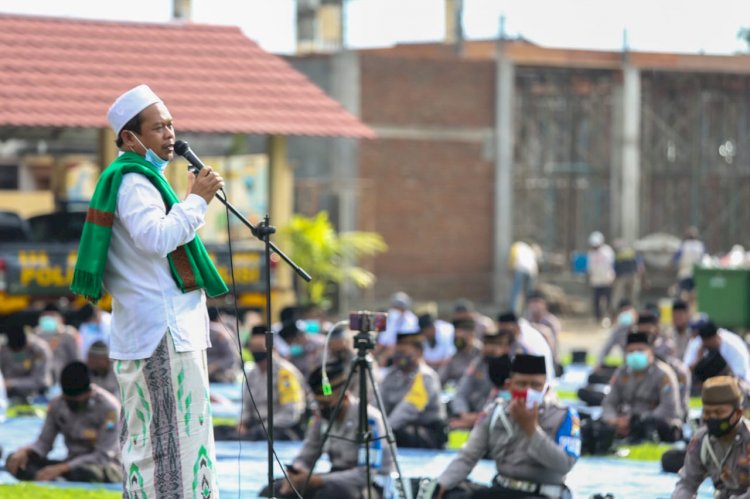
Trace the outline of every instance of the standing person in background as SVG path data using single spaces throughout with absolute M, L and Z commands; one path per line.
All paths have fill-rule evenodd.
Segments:
M 593 312 L 597 323 L 601 323 L 603 327 L 609 327 L 610 323 L 609 315 L 611 306 L 611 298 L 612 286 L 615 279 L 615 272 L 614 268 L 615 256 L 612 248 L 605 243 L 605 238 L 601 232 L 595 230 L 589 237 L 588 267 L 587 271 L 590 285 L 592 289 L 593 303 Z
M 645 268 L 643 257 L 636 252 L 632 245 L 627 244 L 624 239 L 617 239 L 613 244 L 615 255 L 614 267 L 615 277 L 612 293 L 612 303 L 619 303 L 622 299 L 626 299 L 637 306 L 641 289 L 645 278 Z
M 706 253 L 705 245 L 699 237 L 699 233 L 697 227 L 688 227 L 685 232 L 684 237 L 677 251 L 673 257 L 673 262 L 677 268 L 677 296 L 691 303 L 695 300 L 693 291 L 695 286 L 693 275 L 694 266 L 700 262 Z
M 530 243 L 520 240 L 512 244 L 509 254 L 508 266 L 513 275 L 513 279 L 510 300 L 510 307 L 518 316 L 522 313 L 525 306 L 525 298 L 530 291 L 535 288 L 538 272 L 537 253 Z
M 116 362 L 115 368 L 123 405 L 122 459 L 126 474 L 122 492 L 127 497 L 218 498 L 216 461 L 205 350 L 210 346 L 205 296 L 216 297 L 229 292 L 196 232 L 204 223 L 208 204 L 223 185 L 223 179 L 208 166 L 195 175 L 188 172 L 188 193 L 181 201 L 162 173 L 174 156 L 175 134 L 172 117 L 162 100 L 147 85 L 139 85 L 118 96 L 107 115 L 121 153 L 100 175 L 83 230 L 71 290 L 96 302 L 106 289 L 114 299 L 109 354 Z

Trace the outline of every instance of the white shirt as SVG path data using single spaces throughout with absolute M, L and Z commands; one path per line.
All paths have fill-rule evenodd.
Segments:
M 736 377 L 743 378 L 750 383 L 750 353 L 747 346 L 741 337 L 725 329 L 719 328 L 718 333 L 721 339 L 719 350 L 720 353 Z M 698 352 L 702 344 L 701 336 L 697 336 L 691 339 L 686 348 L 683 360 L 686 365 L 690 366 L 698 360 Z
M 435 344 L 433 347 L 426 339 L 423 343 L 423 357 L 426 363 L 435 363 L 443 361 L 452 357 L 457 352 L 454 343 L 454 328 L 452 324 L 442 320 L 435 320 Z
M 531 276 L 537 276 L 538 272 L 537 255 L 530 245 L 522 241 L 515 242 L 510 252 L 514 255 L 513 270 L 523 272 Z
M 610 286 L 613 282 L 615 278 L 614 264 L 615 262 L 615 255 L 611 247 L 603 243 L 601 246 L 588 252 L 588 271 L 590 284 L 595 287 L 606 286 Z
M 92 344 L 98 341 L 103 341 L 108 347 L 110 342 L 111 320 L 111 314 L 99 310 L 100 318 L 99 322 L 93 323 L 89 322 L 83 323 L 79 326 L 79 332 L 81 339 L 81 358 L 86 360 L 88 351 Z
M 555 371 L 554 362 L 552 356 L 552 352 L 548 343 L 541 332 L 537 331 L 526 319 L 520 318 L 518 322 L 520 329 L 520 334 L 517 340 L 519 347 L 519 351 L 526 354 L 545 357 L 545 365 L 548 381 L 554 380 L 555 376 Z
M 202 350 L 210 346 L 208 317 L 203 289 L 182 293 L 171 274 L 167 255 L 178 247 L 192 240 L 197 229 L 203 225 L 207 204 L 202 197 L 192 194 L 183 201 L 174 205 L 167 215 L 164 203 L 158 191 L 145 176 L 134 173 L 125 174 L 119 191 L 107 263 L 103 278 L 104 287 L 113 296 L 113 304 L 110 343 L 110 358 L 126 360 L 144 359 L 150 357 L 169 328 L 177 352 Z
M 397 332 L 410 331 L 415 331 L 419 329 L 418 318 L 414 313 L 408 310 L 402 312 L 395 308 L 389 310 L 386 325 L 386 329 L 378 336 L 378 343 L 384 346 L 390 347 L 396 345 Z
M 695 239 L 691 239 L 689 240 L 684 240 L 681 244 L 678 255 L 678 279 L 685 279 L 693 276 L 693 271 L 694 265 L 700 262 L 705 253 L 705 247 L 702 241 Z

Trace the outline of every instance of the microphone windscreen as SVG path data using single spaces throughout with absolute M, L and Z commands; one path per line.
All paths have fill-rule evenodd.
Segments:
M 174 149 L 175 151 L 178 155 L 183 156 L 189 150 L 189 146 L 187 142 L 188 141 L 178 140 L 175 142 Z

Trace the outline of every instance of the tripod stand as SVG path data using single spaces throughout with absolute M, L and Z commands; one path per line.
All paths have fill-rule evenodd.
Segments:
M 351 368 L 332 413 L 331 422 L 336 421 L 341 412 L 343 400 L 355 374 L 358 374 L 358 426 L 356 443 L 360 446 L 360 452 L 364 451 L 366 471 L 367 499 L 372 499 L 372 489 L 373 483 L 370 456 L 370 444 L 377 440 L 385 438 L 388 445 L 397 475 L 397 486 L 401 499 L 412 499 L 411 488 L 402 474 L 398 460 L 395 438 L 388 422 L 378 386 L 374 379 L 372 371 L 372 359 L 368 352 L 376 347 L 372 332 L 360 330 L 353 340 L 358 355 L 352 360 Z M 372 387 L 377 407 L 382 417 L 385 430 L 385 437 L 373 438 L 368 421 L 368 380 Z M 334 424 L 329 424 L 321 440 L 318 457 L 310 468 L 303 491 L 306 489 L 316 464 L 331 433 Z

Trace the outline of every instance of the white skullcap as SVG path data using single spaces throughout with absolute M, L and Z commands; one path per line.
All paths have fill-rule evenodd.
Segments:
M 145 84 L 141 84 L 129 90 L 118 97 L 108 110 L 107 117 L 111 127 L 114 131 L 117 137 L 125 124 L 150 105 L 163 101 Z

